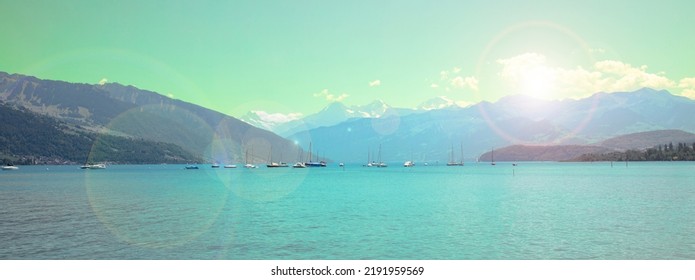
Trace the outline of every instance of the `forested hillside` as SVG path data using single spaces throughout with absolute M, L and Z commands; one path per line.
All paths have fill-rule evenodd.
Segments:
M 53 118 L 36 114 L 21 108 L 16 108 L 0 103 L 0 159 L 3 164 L 11 162 L 15 164 L 80 164 L 87 161 L 94 162 L 127 163 L 177 163 L 196 162 L 201 160 L 178 146 L 171 144 L 88 132 L 59 121 Z

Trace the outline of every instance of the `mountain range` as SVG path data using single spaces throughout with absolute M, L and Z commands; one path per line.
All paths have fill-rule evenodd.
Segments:
M 270 157 L 278 158 L 282 155 L 297 155 L 299 146 L 271 132 L 257 128 L 230 116 L 193 104 L 169 98 L 154 92 L 114 83 L 99 85 L 72 83 L 60 81 L 44 80 L 29 76 L 0 72 L 0 101 L 14 107 L 21 108 L 40 115 L 53 118 L 70 126 L 71 130 L 102 135 L 109 135 L 177 145 L 187 152 L 208 162 L 241 162 L 246 160 L 247 151 L 251 151 L 249 161 L 264 162 Z M 51 139 L 43 139 L 45 143 Z
M 114 83 L 94 85 L 45 80 L 23 75 L 0 72 L 0 100 L 8 108 L 19 109 L 53 119 L 60 123 L 57 127 L 69 135 L 97 135 L 92 137 L 120 137 L 117 142 L 142 141 L 155 150 L 165 146 L 155 143 L 171 144 L 181 148 L 187 155 L 179 153 L 178 158 L 197 158 L 204 161 L 225 163 L 246 161 L 265 162 L 269 159 L 291 161 L 311 144 L 314 152 L 336 161 L 363 162 L 380 154 L 385 161 L 448 161 L 453 146 L 458 158 L 462 153 L 467 161 L 477 159 L 495 147 L 502 154 L 502 147 L 517 145 L 534 146 L 526 152 L 541 151 L 537 146 L 563 146 L 555 149 L 554 154 L 585 149 L 586 145 L 610 149 L 641 147 L 654 141 L 645 141 L 650 137 L 662 142 L 667 138 L 674 139 L 695 132 L 695 101 L 666 91 L 646 88 L 632 92 L 598 93 L 586 98 L 550 101 L 519 95 L 509 95 L 495 102 L 485 102 L 463 107 L 445 97 L 440 97 L 424 102 L 415 109 L 395 108 L 379 100 L 363 106 L 347 106 L 341 103 L 333 103 L 318 113 L 287 122 L 277 122 L 269 127 L 262 125 L 262 116 L 250 114 L 241 120 L 189 103 L 169 98 L 157 93 Z M 622 138 L 617 136 L 657 130 L 680 130 L 672 133 L 644 134 Z M 272 129 L 284 138 L 263 128 Z M 261 129 L 248 124 L 256 122 Z M 42 139 L 46 143 L 52 139 Z
M 285 117 L 281 117 L 262 111 L 251 111 L 242 116 L 241 120 L 260 128 L 272 131 L 284 137 L 289 136 L 302 131 L 327 126 L 335 125 L 352 119 L 369 118 L 379 118 L 383 116 L 394 115 L 402 116 L 425 111 L 455 107 L 459 107 L 457 102 L 445 96 L 439 96 L 423 102 L 414 108 L 401 108 L 393 107 L 378 99 L 366 105 L 358 105 L 348 106 L 340 102 L 333 102 L 319 112 L 307 116 L 303 118 L 293 118 L 289 120 Z
M 451 145 L 457 147 L 463 144 L 463 153 L 467 160 L 472 160 L 496 147 L 500 148 L 512 145 L 587 145 L 625 134 L 658 130 L 675 129 L 695 133 L 695 101 L 681 96 L 672 95 L 667 91 L 644 88 L 633 92 L 597 93 L 589 97 L 576 100 L 570 99 L 555 101 L 542 100 L 522 95 L 507 96 L 494 103 L 482 102 L 468 107 L 446 106 L 440 109 L 410 111 L 406 114 L 385 114 L 378 118 L 355 118 L 334 125 L 311 128 L 288 136 L 288 139 L 302 143 L 312 142 L 314 147 L 326 150 L 326 156 L 341 161 L 365 161 L 381 146 L 382 158 L 395 161 L 411 160 L 420 161 L 446 161 L 449 157 Z
M 258 127 L 272 131 L 284 137 L 303 131 L 321 127 L 335 125 L 352 119 L 373 118 L 379 118 L 386 115 L 393 114 L 403 115 L 412 113 L 417 111 L 413 109 L 395 108 L 387 104 L 381 100 L 376 100 L 371 103 L 359 106 L 347 106 L 340 102 L 333 102 L 317 113 L 306 116 L 306 117 L 285 122 L 276 122 L 270 121 L 262 116 L 262 111 L 252 111 L 241 117 L 241 120 Z

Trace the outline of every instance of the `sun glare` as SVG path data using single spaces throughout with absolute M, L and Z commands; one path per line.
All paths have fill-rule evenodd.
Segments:
M 543 66 L 538 66 L 527 70 L 520 76 L 520 93 L 526 95 L 542 99 L 548 99 L 552 97 L 552 93 L 554 86 L 554 82 L 555 78 L 552 70 Z

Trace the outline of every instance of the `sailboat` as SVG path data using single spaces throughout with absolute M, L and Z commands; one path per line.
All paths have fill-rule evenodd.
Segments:
M 326 167 L 327 165 L 325 161 L 318 161 L 318 154 L 317 157 L 317 161 L 312 161 L 312 151 L 311 153 L 312 147 L 312 143 L 310 142 L 308 154 L 308 161 L 303 164 L 307 167 Z
M 296 168 L 306 168 L 306 165 L 301 161 L 302 155 L 301 149 L 298 149 L 298 161 L 291 167 Z
M 271 145 L 270 151 L 269 162 L 271 163 L 266 164 L 266 167 L 270 168 L 287 167 L 288 167 L 287 163 L 281 162 L 283 161 L 277 162 L 273 162 L 272 159 L 272 147 Z
M 388 167 L 388 165 L 384 162 L 381 160 L 381 144 L 379 147 L 378 160 L 378 162 L 376 164 L 377 167 Z
M 451 154 L 449 162 L 445 165 L 450 166 L 464 166 L 463 159 L 463 144 L 461 144 L 461 161 L 459 162 L 455 162 L 454 158 L 454 154 L 453 143 L 451 149 Z
M 413 160 L 412 159 L 413 155 L 412 157 L 412 150 L 411 152 L 411 160 L 406 161 L 403 166 L 406 167 L 413 167 L 415 164 Z
M 88 156 L 86 160 L 85 161 L 85 165 L 84 163 L 81 167 L 80 165 L 80 169 L 106 169 L 106 164 L 102 163 L 94 164 L 95 163 L 90 163 L 89 158 Z
M 106 169 L 106 165 L 102 163 L 98 163 L 100 164 L 85 164 L 81 166 L 80 165 L 80 169 Z
M 247 149 L 246 151 L 246 164 L 244 166 L 245 168 L 249 168 L 249 169 L 253 168 L 257 168 L 258 167 L 253 164 L 249 162 L 248 151 Z
M 368 157 L 367 164 L 363 165 L 366 167 L 372 167 L 374 166 L 371 160 L 371 153 L 369 149 L 368 150 Z
M 491 153 L 491 165 L 496 165 L 495 161 L 494 160 L 494 148 L 492 148 Z

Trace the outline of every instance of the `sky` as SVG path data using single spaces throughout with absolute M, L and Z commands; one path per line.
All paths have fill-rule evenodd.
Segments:
M 177 1 L 90 0 L 86 1 L 20 1 L 0 0 L 0 71 L 30 75 L 45 79 L 94 84 L 112 82 L 139 87 L 239 117 L 250 111 L 259 111 L 275 118 L 293 119 L 315 113 L 335 100 L 350 105 L 363 105 L 379 99 L 395 107 L 412 108 L 429 99 L 444 95 L 462 105 L 497 100 L 510 94 L 524 94 L 546 99 L 582 98 L 596 92 L 630 91 L 645 87 L 668 90 L 675 94 L 695 98 L 695 1 L 553 1 L 329 1 Z

